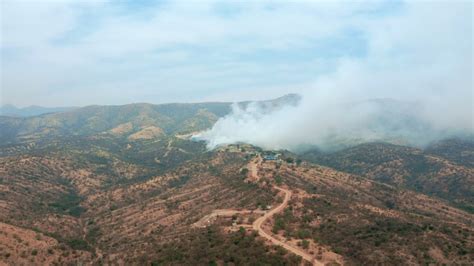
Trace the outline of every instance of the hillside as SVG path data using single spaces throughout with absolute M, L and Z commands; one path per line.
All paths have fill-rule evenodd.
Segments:
M 12 143 L 51 138 L 77 136 L 89 136 L 99 134 L 106 134 L 119 137 L 150 138 L 160 134 L 167 135 L 177 133 L 186 133 L 210 127 L 217 119 L 231 111 L 228 103 L 209 103 L 207 104 L 166 104 L 162 105 L 140 104 L 133 104 L 121 106 L 91 106 L 73 110 L 68 112 L 49 114 L 39 116 L 24 118 L 0 117 L 0 140 L 4 143 Z
M 248 260 L 245 249 L 251 247 L 258 255 L 271 261 L 290 261 L 296 258 L 267 249 L 251 234 L 224 234 L 220 228 L 193 230 L 192 224 L 214 209 L 233 208 L 248 208 L 253 209 L 270 204 L 275 199 L 270 190 L 243 182 L 245 177 L 240 171 L 246 163 L 246 154 L 198 151 L 191 149 L 193 142 L 171 144 L 171 152 L 167 153 L 168 145 L 160 148 L 165 150 L 155 158 L 155 163 L 121 156 L 119 152 L 112 154 L 105 148 L 93 145 L 80 151 L 69 145 L 67 150 L 51 148 L 47 151 L 41 151 L 41 155 L 25 154 L 18 156 L 2 157 L 0 161 L 1 187 L 1 212 L 0 220 L 8 224 L 29 229 L 55 240 L 50 248 L 63 255 L 68 251 L 56 251 L 61 244 L 80 253 L 92 254 L 92 257 L 76 256 L 62 259 L 69 262 L 106 262 L 127 263 L 160 259 L 170 255 L 170 261 L 175 259 L 168 249 L 172 245 L 178 245 L 187 239 L 191 242 L 210 233 L 216 236 L 214 240 L 206 238 L 210 245 L 215 245 L 214 241 L 227 243 L 230 237 L 244 241 L 239 247 L 239 254 L 230 256 L 232 260 Z M 186 248 L 181 251 L 197 259 L 195 252 Z M 43 261 L 43 256 L 27 256 L 37 262 Z M 8 245 L 5 249 L 5 256 L 14 252 Z M 192 153 L 193 158 L 182 157 L 180 153 Z M 14 262 L 16 257 L 8 255 L 7 261 Z M 215 252 L 222 253 L 226 248 L 220 246 Z M 166 167 L 162 168 L 160 163 L 167 160 Z M 52 255 L 45 260 L 55 260 Z M 229 241 L 228 247 L 236 244 Z M 25 248 L 28 254 L 32 250 Z
M 399 187 L 405 188 L 449 200 L 453 205 L 474 213 L 474 169 L 471 162 L 473 144 L 472 140 L 457 140 L 445 140 L 439 143 L 435 143 L 424 150 L 409 147 L 383 143 L 376 143 L 364 144 L 332 153 L 323 153 L 316 151 L 307 152 L 301 156 L 312 162 L 331 167 L 346 172 L 361 175 L 367 178 Z
M 8 229 L 3 252 L 3 260 L 11 264 L 24 254 L 25 259 L 38 263 L 42 261 L 114 263 L 155 262 L 169 264 L 207 264 L 213 261 L 246 264 L 256 257 L 271 264 L 294 265 L 302 259 L 269 243 L 254 233 L 250 225 L 267 206 L 278 206 L 282 196 L 272 185 L 284 187 L 293 194 L 287 207 L 263 224 L 262 228 L 295 246 L 304 249 L 316 259 L 347 264 L 373 263 L 394 264 L 409 262 L 414 264 L 455 262 L 462 264 L 472 262 L 473 235 L 472 215 L 450 206 L 443 201 L 393 185 L 385 185 L 362 176 L 337 171 L 333 169 L 305 163 L 296 164 L 287 159 L 296 156 L 286 152 L 284 162 L 257 163 L 258 179 L 249 179 L 248 169 L 259 150 L 249 146 L 223 148 L 213 152 L 205 151 L 204 144 L 173 137 L 165 140 L 119 141 L 113 138 L 58 141 L 32 146 L 25 150 L 0 158 L 0 173 L 2 177 L 0 187 L 0 222 L 23 229 L 28 237 L 33 234 L 48 241 L 48 245 L 29 244 L 16 251 L 11 245 L 17 241 Z M 255 214 L 242 214 L 219 218 L 204 228 L 195 228 L 194 224 L 216 210 L 255 210 Z
M 228 114 L 231 110 L 231 103 L 189 103 L 161 104 L 157 105 L 141 103 L 116 106 L 91 106 L 69 110 L 63 112 L 46 114 L 30 117 L 22 117 L 0 116 L 0 141 L 3 145 L 28 142 L 44 141 L 44 139 L 80 137 L 97 135 L 120 138 L 129 138 L 129 140 L 146 139 L 154 139 L 166 136 L 173 136 L 177 134 L 186 134 L 210 128 L 219 118 Z M 301 96 L 290 94 L 273 100 L 256 102 L 262 109 L 271 112 L 286 105 L 296 105 L 299 101 Z M 240 106 L 247 107 L 251 102 L 240 102 Z
M 304 163 L 297 165 L 284 163 L 279 167 L 267 166 L 266 175 L 269 180 L 274 179 L 282 185 L 293 189 L 295 195 L 288 209 L 276 218 L 269 227 L 274 232 L 296 241 L 309 243 L 309 249 L 313 248 L 317 251 L 321 245 L 342 256 L 346 264 L 353 265 L 370 264 L 398 265 L 405 264 L 419 265 L 424 264 L 470 264 L 474 259 L 471 253 L 474 249 L 473 240 L 473 215 L 449 206 L 445 202 L 408 190 L 370 180 L 359 176 L 333 170 L 334 169 Z

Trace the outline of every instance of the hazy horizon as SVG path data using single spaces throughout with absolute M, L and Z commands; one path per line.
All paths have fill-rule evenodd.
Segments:
M 184 104 L 207 103 L 229 103 L 250 102 L 254 102 L 272 100 L 283 97 L 293 94 L 298 94 L 296 93 L 290 93 L 292 92 L 286 94 L 280 95 L 273 98 L 251 99 L 245 99 L 237 101 L 214 100 L 212 101 L 201 101 L 197 100 L 193 101 L 185 101 L 163 102 L 131 102 L 120 104 L 88 104 L 80 106 L 49 106 L 35 105 L 19 106 L 12 104 L 0 104 L 0 107 L 13 107 L 19 109 L 23 109 L 35 107 L 46 108 L 81 108 L 91 106 L 116 106 L 136 104 L 150 104 L 154 105 L 167 104 Z

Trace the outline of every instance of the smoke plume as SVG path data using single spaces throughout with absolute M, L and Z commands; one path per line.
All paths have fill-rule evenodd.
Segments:
M 457 4 L 451 5 L 431 3 L 407 5 L 404 13 L 373 24 L 363 25 L 368 44 L 367 53 L 364 57 L 339 58 L 334 71 L 319 75 L 303 89 L 295 91 L 302 96 L 298 104 L 290 104 L 274 108 L 270 111 L 255 103 L 246 106 L 234 105 L 232 113 L 218 121 L 213 128 L 195 137 L 207 141 L 209 149 L 224 144 L 244 142 L 270 149 L 284 149 L 299 151 L 315 146 L 325 150 L 332 150 L 365 142 L 382 141 L 421 147 L 439 139 L 457 136 L 473 136 L 473 100 L 472 5 Z
M 439 117 L 428 102 L 406 102 L 389 99 L 375 99 L 356 102 L 332 102 L 325 98 L 303 97 L 297 105 L 289 104 L 270 110 L 263 107 L 257 102 L 244 106 L 234 103 L 231 114 L 221 119 L 209 130 L 196 135 L 194 139 L 205 140 L 209 149 L 222 145 L 236 143 L 248 143 L 267 149 L 285 149 L 298 152 L 317 147 L 322 150 L 331 151 L 366 142 L 381 141 L 418 147 L 422 147 L 434 141 L 451 137 L 466 136 L 473 133 L 472 124 L 469 115 L 445 113 L 446 117 Z

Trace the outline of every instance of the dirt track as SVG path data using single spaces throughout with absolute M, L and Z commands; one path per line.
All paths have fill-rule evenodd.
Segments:
M 279 187 L 274 185 L 273 187 L 278 190 L 285 194 L 283 202 L 279 205 L 268 212 L 264 214 L 264 216 L 260 217 L 253 223 L 252 228 L 258 232 L 260 236 L 261 236 L 272 242 L 273 244 L 278 245 L 295 254 L 302 257 L 305 260 L 310 262 L 314 265 L 324 265 L 323 263 L 318 261 L 310 254 L 303 250 L 288 244 L 275 238 L 271 234 L 264 231 L 262 225 L 275 214 L 280 212 L 286 208 L 290 199 L 292 194 L 290 190 Z M 257 162 L 253 161 L 249 163 L 250 176 L 255 180 L 259 180 L 260 178 L 258 174 L 258 164 L 262 162 L 259 159 Z
M 259 218 L 254 222 L 252 226 L 254 230 L 258 231 L 259 235 L 271 241 L 273 244 L 278 245 L 310 262 L 314 265 L 325 265 L 320 262 L 315 260 L 313 256 L 305 251 L 290 245 L 273 237 L 270 233 L 265 232 L 262 228 L 262 225 L 270 218 L 275 214 L 283 210 L 288 204 L 289 199 L 290 199 L 292 194 L 289 190 L 275 186 L 274 188 L 285 193 L 285 196 L 283 202 L 275 208 L 266 213 L 265 215 Z
M 258 175 L 258 164 L 262 163 L 261 162 L 261 160 L 259 159 L 252 161 L 248 164 L 249 174 L 249 180 L 253 182 L 255 182 L 259 181 L 260 177 Z
M 257 231 L 260 236 L 265 238 L 270 241 L 275 245 L 279 245 L 290 252 L 301 257 L 305 260 L 312 263 L 314 265 L 324 265 L 324 263 L 316 260 L 313 255 L 310 254 L 304 250 L 277 239 L 263 229 L 262 225 L 275 214 L 280 212 L 286 208 L 292 195 L 291 191 L 274 185 L 273 188 L 277 189 L 285 194 L 283 202 L 279 205 L 269 211 L 236 210 L 230 209 L 215 210 L 210 214 L 206 215 L 193 225 L 196 227 L 204 227 L 210 224 L 212 219 L 219 216 L 231 216 L 235 214 L 264 213 L 264 215 L 255 220 L 252 225 L 252 229 Z M 258 174 L 258 166 L 261 162 L 261 160 L 250 162 L 248 166 L 249 171 L 249 176 L 252 181 L 258 181 L 260 178 Z
M 219 210 L 215 210 L 211 213 L 207 215 L 202 218 L 197 222 L 192 225 L 195 227 L 205 227 L 209 225 L 213 219 L 220 216 L 227 217 L 234 216 L 232 215 L 239 214 L 247 214 L 256 213 L 261 214 L 265 213 L 265 211 L 255 210 L 243 210 L 225 209 L 221 209 Z

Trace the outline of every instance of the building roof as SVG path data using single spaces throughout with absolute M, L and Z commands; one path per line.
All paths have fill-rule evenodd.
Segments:
M 278 156 L 276 155 L 264 155 L 263 158 L 267 160 L 274 160 L 278 159 Z

